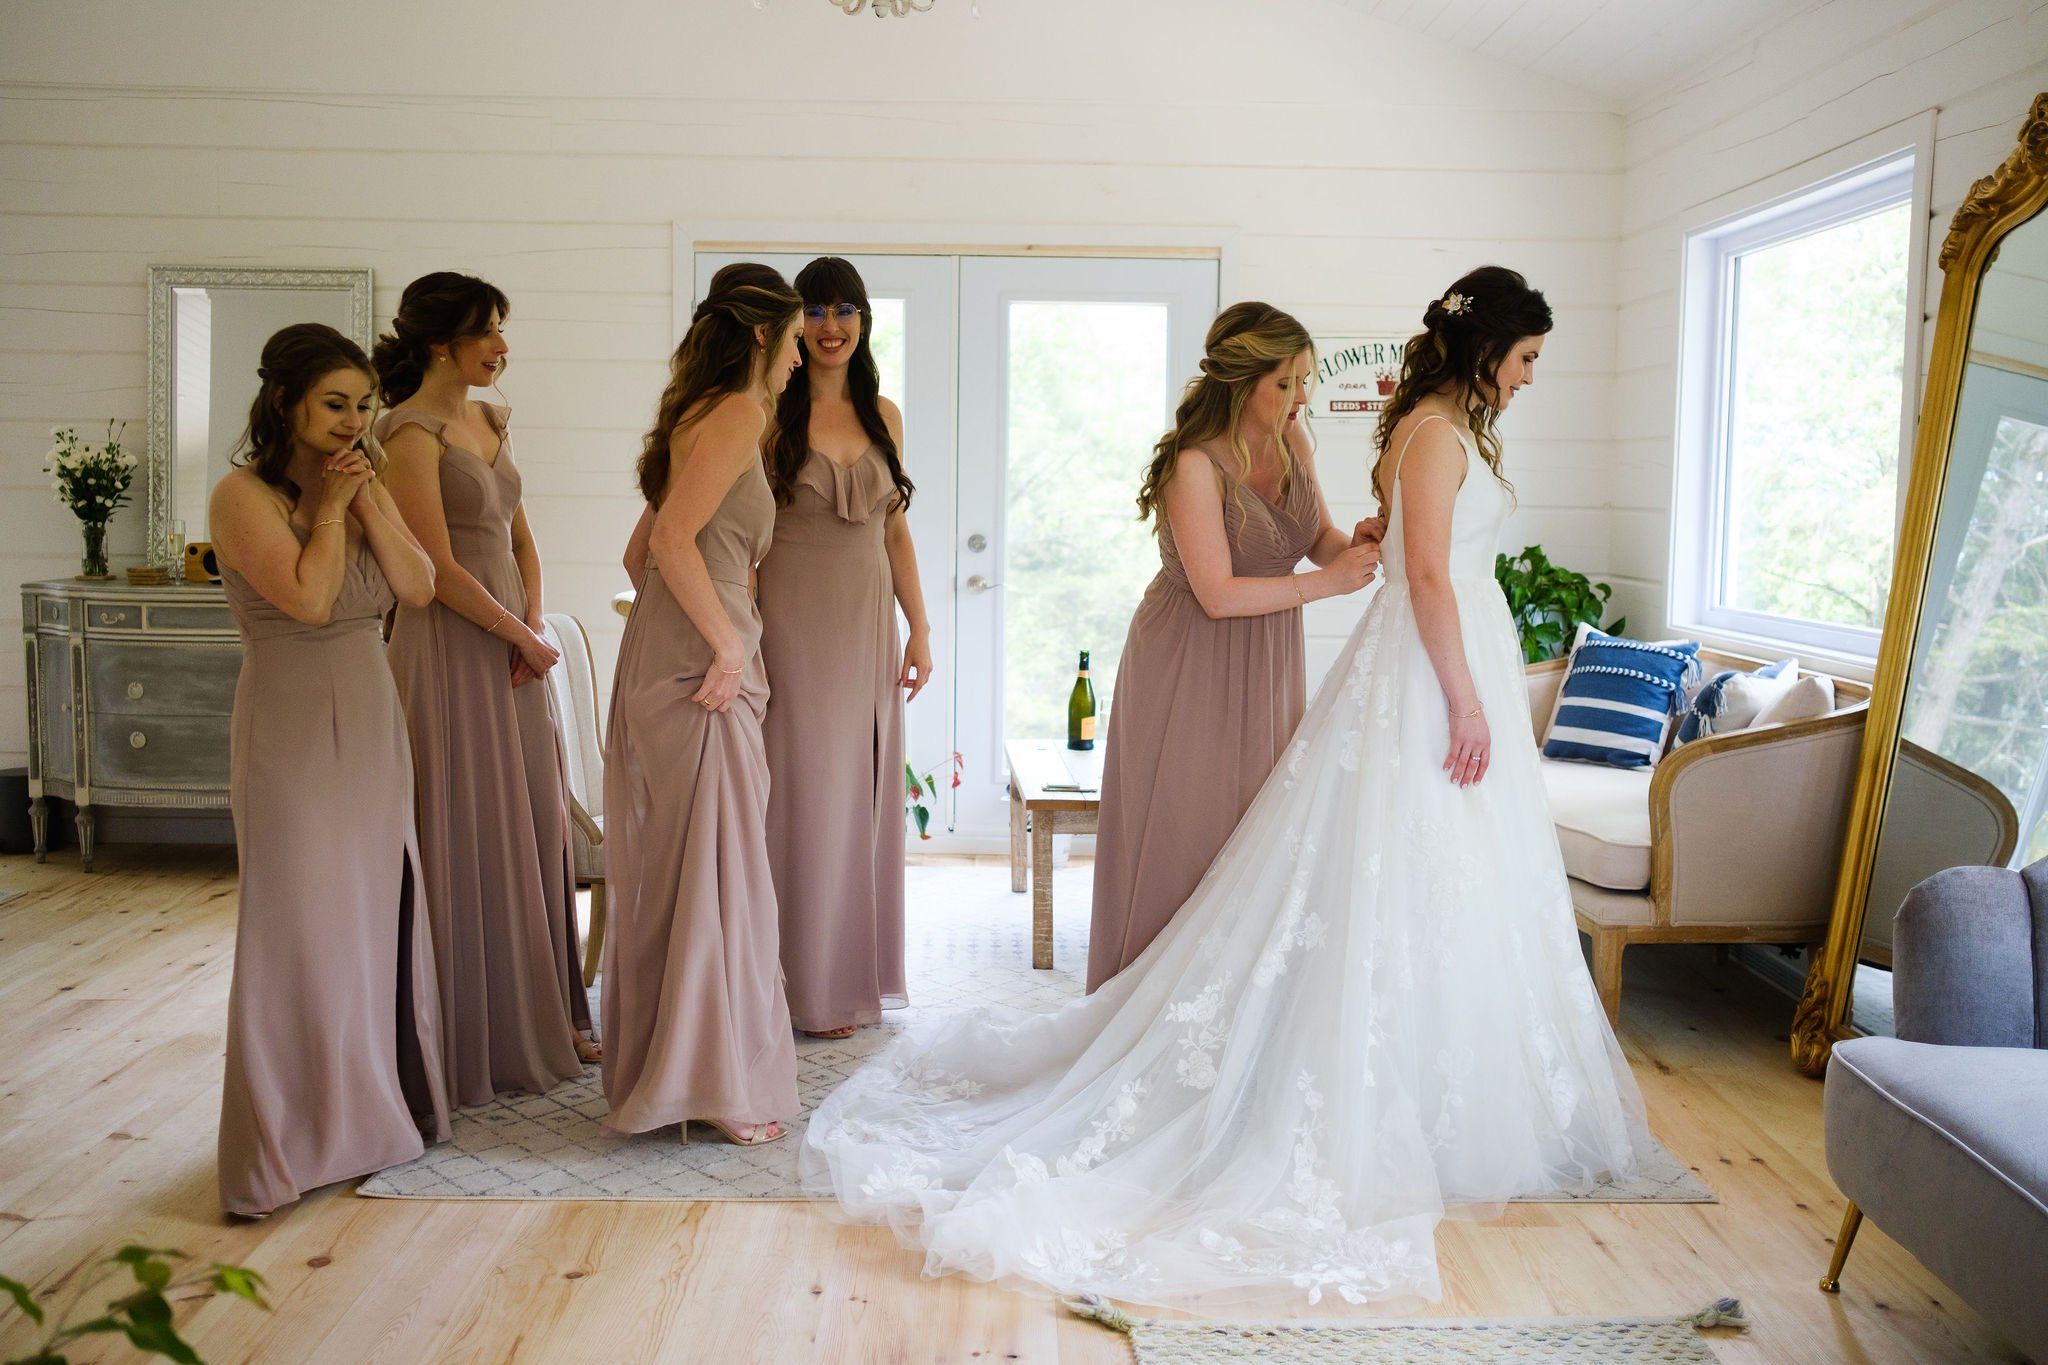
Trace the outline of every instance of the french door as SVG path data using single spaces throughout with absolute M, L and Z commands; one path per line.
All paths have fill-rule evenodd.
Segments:
M 1080 650 L 1088 649 L 1105 723 L 1113 723 L 1115 674 L 1127 623 L 1158 563 L 1150 527 L 1136 522 L 1133 498 L 1152 450 L 1200 356 L 1202 337 L 1218 303 L 1214 260 L 847 254 L 870 291 L 883 391 L 904 410 L 904 466 L 919 488 L 909 514 L 932 631 L 937 680 L 907 709 L 906 752 L 913 766 L 940 774 L 941 806 L 934 814 L 934 841 L 962 851 L 1001 849 L 1007 831 L 1003 745 L 1005 738 L 1064 737 L 1066 699 Z M 693 273 L 699 298 L 717 269 L 736 259 L 762 260 L 792 278 L 812 254 L 699 252 Z M 943 764 L 954 751 L 963 755 L 963 784 L 947 789 Z

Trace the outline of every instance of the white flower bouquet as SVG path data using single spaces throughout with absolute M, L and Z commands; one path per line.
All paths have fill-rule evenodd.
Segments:
M 50 475 L 56 501 L 70 509 L 83 525 L 85 544 L 82 577 L 108 578 L 105 527 L 117 509 L 127 504 L 137 458 L 123 448 L 119 438 L 126 424 L 109 420 L 106 439 L 98 447 L 79 439 L 74 429 L 66 427 L 52 429 L 53 445 L 45 461 L 44 472 Z

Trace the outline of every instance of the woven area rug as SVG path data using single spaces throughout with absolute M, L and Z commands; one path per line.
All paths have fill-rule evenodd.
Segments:
M 789 1138 L 756 1149 L 731 1146 L 700 1126 L 685 1147 L 671 1128 L 624 1138 L 601 1130 L 606 1108 L 596 1068 L 542 1096 L 511 1094 L 454 1116 L 452 1141 L 430 1148 L 421 1158 L 371 1177 L 358 1194 L 392 1198 L 538 1200 L 805 1200 L 797 1175 L 797 1150 L 810 1109 L 922 1011 L 991 1001 L 1045 1011 L 1083 993 L 1092 869 L 1080 864 L 1055 872 L 1055 970 L 1030 968 L 1030 897 L 1010 892 L 1007 868 L 996 862 L 912 866 L 907 879 L 907 977 L 912 1006 L 844 1040 L 798 1039 L 799 1097 L 804 1109 Z M 1637 1178 L 1577 1195 L 1558 1195 L 1534 1202 L 1715 1202 L 1711 1191 L 1661 1146 Z
M 1137 1365 L 1234 1365 L 1243 1361 L 1265 1365 L 1450 1365 L 1467 1362 L 1564 1363 L 1583 1365 L 1610 1362 L 1643 1365 L 1713 1365 L 1716 1356 L 1690 1319 L 1554 1319 L 1523 1322 L 1422 1322 L 1375 1324 L 1249 1324 L 1139 1323 L 1129 1330 Z

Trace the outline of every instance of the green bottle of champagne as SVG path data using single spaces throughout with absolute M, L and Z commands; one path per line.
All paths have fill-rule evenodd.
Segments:
M 1090 675 L 1089 651 L 1081 650 L 1079 658 L 1078 674 L 1069 698 L 1067 747 L 1071 750 L 1092 750 L 1095 745 L 1097 701 Z

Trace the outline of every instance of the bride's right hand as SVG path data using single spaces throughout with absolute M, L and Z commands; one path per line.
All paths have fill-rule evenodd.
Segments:
M 1466 716 L 1452 715 L 1449 722 L 1450 730 L 1449 752 L 1443 766 L 1453 783 L 1461 787 L 1475 785 L 1483 778 L 1490 765 L 1490 731 L 1483 713 Z

